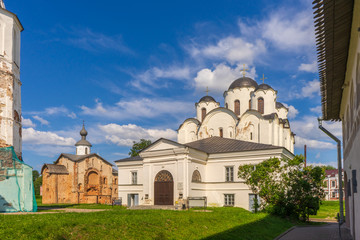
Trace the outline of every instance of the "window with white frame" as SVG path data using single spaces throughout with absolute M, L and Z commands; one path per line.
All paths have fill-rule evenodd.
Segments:
M 224 205 L 227 206 L 234 206 L 235 195 L 233 194 L 224 194 Z
M 131 183 L 133 184 L 137 184 L 137 172 L 131 172 Z
M 332 198 L 336 198 L 336 192 L 332 192 Z
M 234 180 L 234 167 L 232 166 L 229 166 L 225 167 L 225 181 L 228 182 L 233 182 Z
M 334 187 L 335 187 L 336 183 L 335 181 L 331 181 L 331 186 Z

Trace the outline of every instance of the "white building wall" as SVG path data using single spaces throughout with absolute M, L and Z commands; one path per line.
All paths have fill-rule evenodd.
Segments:
M 272 89 L 264 90 L 258 89 L 260 90 L 255 91 L 253 95 L 252 96 L 252 106 L 254 106 L 254 109 L 258 110 L 258 100 L 259 98 L 263 98 L 264 100 L 264 115 L 265 115 L 277 112 L 275 108 L 276 102 L 276 92 L 273 90 Z
M 225 107 L 227 103 L 227 105 L 229 110 L 233 111 L 234 113 L 234 102 L 237 100 L 241 101 L 240 102 L 240 116 L 246 112 L 249 108 L 249 104 L 251 92 L 252 92 L 256 89 L 254 87 L 250 87 L 248 88 L 239 88 L 231 89 L 227 91 L 224 93 L 225 101 Z
M 197 118 L 201 123 L 202 119 L 202 109 L 205 108 L 206 110 L 206 114 L 210 112 L 212 110 L 216 108 L 220 107 L 220 104 L 216 102 L 211 101 L 209 102 L 202 101 L 198 103 L 196 103 L 196 114 Z
M 22 149 L 21 145 L 22 141 L 21 118 L 21 93 L 20 70 L 20 33 L 23 29 L 16 16 L 12 13 L 1 8 L 0 9 L 0 76 L 1 83 L 0 84 L 0 115 L 1 119 L 0 136 L 0 144 L 2 147 L 9 146 L 14 146 L 14 149 L 18 156 L 21 156 Z

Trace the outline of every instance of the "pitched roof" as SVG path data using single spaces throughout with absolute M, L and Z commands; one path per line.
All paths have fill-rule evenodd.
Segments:
M 218 153 L 237 152 L 249 151 L 260 150 L 266 150 L 284 148 L 282 147 L 265 144 L 262 144 L 233 139 L 218 137 L 214 136 L 212 137 L 203 139 L 185 144 L 184 145 L 204 152 L 210 154 Z
M 122 159 L 120 159 L 113 162 L 120 162 L 135 161 L 139 161 L 143 160 L 140 156 L 136 156 L 134 157 L 130 157 Z
M 42 173 L 45 167 L 47 168 L 49 173 L 52 174 L 69 174 L 69 173 L 65 166 L 64 165 L 48 164 L 44 164 L 41 171 Z
M 74 162 L 82 161 L 83 160 L 90 157 L 95 156 L 99 158 L 105 162 L 106 163 L 112 166 L 114 165 L 102 158 L 102 157 L 95 153 L 83 155 L 77 155 L 65 153 L 61 153 L 59 157 L 56 162 L 63 156 Z
M 345 79 L 346 69 L 348 57 L 350 39 L 353 13 L 354 7 L 354 0 L 341 1 L 331 0 L 316 0 L 312 3 L 315 10 L 314 15 L 314 20 L 318 58 L 320 85 L 321 94 L 322 110 L 324 120 L 340 120 L 340 106 L 342 98 L 343 87 Z
M 331 177 L 335 177 L 336 174 L 338 174 L 338 169 L 332 169 L 328 170 L 325 170 L 325 174 L 326 176 L 330 175 Z

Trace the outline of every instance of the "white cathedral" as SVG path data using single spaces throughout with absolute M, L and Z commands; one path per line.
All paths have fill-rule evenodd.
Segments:
M 294 144 L 294 137 L 287 118 L 288 110 L 285 106 L 277 101 L 277 91 L 265 83 L 259 85 L 252 79 L 244 76 L 232 82 L 232 83 L 224 93 L 225 107 L 220 107 L 220 103 L 210 96 L 203 96 L 196 105 L 196 118 L 188 118 L 180 126 L 178 130 L 178 142 L 161 138 L 140 152 L 139 156 L 122 159 L 115 161 L 118 168 L 118 191 L 124 205 L 130 206 L 137 205 L 164 205 L 191 204 L 196 198 L 206 202 L 207 206 L 235 206 L 251 210 L 256 197 L 242 179 L 238 178 L 238 166 L 245 164 L 257 164 L 272 157 L 285 158 L 293 158 Z

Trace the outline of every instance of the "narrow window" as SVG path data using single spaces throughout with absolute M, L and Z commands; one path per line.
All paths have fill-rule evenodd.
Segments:
M 332 187 L 335 187 L 335 181 L 332 181 Z
M 85 147 L 85 154 L 88 154 L 88 149 L 89 148 Z
M 234 194 L 224 194 L 224 205 L 227 206 L 234 206 Z
M 250 140 L 253 140 L 253 133 L 251 131 L 250 136 Z
M 336 198 L 336 192 L 332 192 L 332 198 Z
M 137 172 L 131 172 L 132 176 L 132 184 L 137 184 Z
M 201 110 L 202 118 L 201 116 L 201 121 L 203 121 L 206 115 L 206 108 L 202 108 Z
M 234 112 L 236 115 L 240 115 L 240 101 L 239 100 L 235 100 L 234 103 Z
M 228 109 L 228 103 L 225 104 L 226 109 Z
M 251 111 L 251 98 L 249 101 L 249 108 Z
M 229 167 L 225 167 L 225 178 L 226 176 L 225 181 L 228 182 L 233 182 L 234 180 L 234 167 L 232 166 L 227 166 Z
M 221 127 L 219 130 L 219 136 L 222 137 L 223 137 L 223 129 Z
M 263 98 L 259 98 L 258 101 L 258 111 L 262 114 L 264 114 L 264 99 Z

